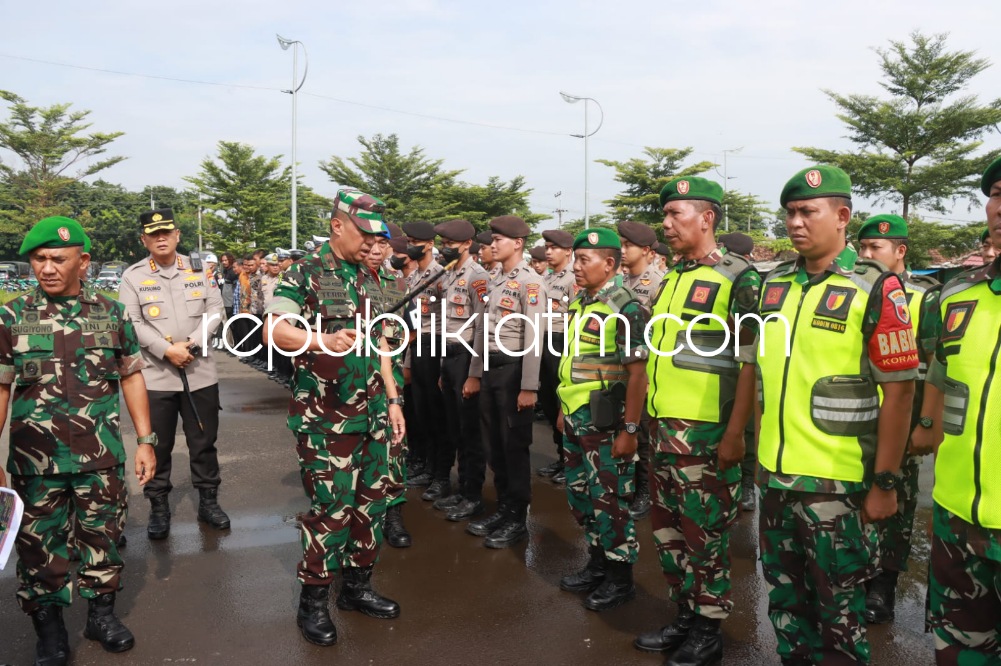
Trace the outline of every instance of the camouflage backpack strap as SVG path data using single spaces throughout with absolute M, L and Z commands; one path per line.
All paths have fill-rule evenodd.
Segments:
M 774 267 L 763 277 L 763 281 L 787 275 L 793 273 L 795 269 L 796 260 L 788 260 L 778 264 Z
M 620 286 L 613 289 L 607 293 L 598 295 L 598 299 L 612 310 L 613 313 L 617 314 L 629 303 L 637 300 L 635 296 L 629 289 Z
M 882 283 L 886 276 L 891 274 L 884 265 L 879 262 L 865 259 L 858 259 L 853 270 L 850 274 L 845 276 L 868 295 L 872 293 L 878 285 Z
M 986 280 L 986 275 L 985 266 L 972 268 L 955 276 L 944 285 L 941 292 L 940 300 L 943 301 L 952 296 L 974 286 L 980 282 Z
M 746 259 L 739 254 L 726 253 L 718 263 L 712 267 L 714 270 L 732 283 L 736 282 L 739 277 L 748 269 L 753 269 L 752 264 Z
M 930 277 L 923 275 L 917 275 L 912 273 L 907 276 L 906 285 L 921 293 L 924 293 L 937 287 L 941 287 L 941 283 Z

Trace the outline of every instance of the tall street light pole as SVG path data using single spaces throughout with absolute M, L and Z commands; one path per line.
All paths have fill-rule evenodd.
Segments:
M 276 34 L 279 44 L 283 50 L 288 50 L 291 45 L 293 52 L 293 68 L 292 85 L 290 89 L 282 91 L 292 95 L 292 146 L 291 157 L 292 175 L 291 198 L 291 249 L 297 249 L 297 165 L 296 161 L 297 127 L 297 93 L 304 83 L 308 72 L 308 57 L 304 46 L 299 40 L 289 40 Z M 299 80 L 297 67 L 298 61 L 298 50 L 301 46 L 304 54 L 304 70 L 301 81 Z
M 589 138 L 599 130 L 603 123 L 603 110 L 599 103 L 594 98 L 571 95 L 561 91 L 559 95 L 568 103 L 574 104 L 580 101 L 584 101 L 584 114 L 585 122 L 583 134 L 571 134 L 572 137 L 584 139 L 584 160 L 585 164 L 584 179 L 584 227 L 589 229 L 589 206 L 588 202 L 589 194 L 588 186 L 589 150 Z M 588 102 L 594 102 L 598 108 L 601 115 L 598 125 L 593 131 L 588 132 Z
M 728 211 L 728 202 L 726 201 L 726 197 L 728 190 L 727 159 L 727 153 L 739 153 L 743 148 L 743 146 L 733 149 L 726 149 L 722 151 L 724 156 L 724 209 L 725 231 L 729 232 Z

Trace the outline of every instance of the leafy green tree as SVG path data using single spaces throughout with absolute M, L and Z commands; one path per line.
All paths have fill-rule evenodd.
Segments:
M 714 167 L 714 162 L 702 161 L 686 167 L 681 167 L 694 150 L 690 147 L 682 149 L 647 147 L 643 151 L 644 157 L 620 161 L 600 159 L 595 161 L 616 170 L 615 180 L 624 185 L 624 190 L 605 203 L 612 207 L 612 217 L 618 220 L 632 220 L 657 225 L 664 219 L 659 202 L 659 193 L 665 183 L 676 177 L 698 175 Z
M 843 168 L 852 178 L 855 191 L 878 202 L 900 203 L 902 217 L 909 218 L 913 206 L 942 213 L 947 212 L 946 203 L 965 199 L 972 206 L 978 202 L 979 176 L 988 163 L 1001 153 L 999 149 L 975 155 L 982 142 L 979 138 L 1001 123 L 1001 99 L 995 99 L 982 106 L 974 95 L 961 95 L 971 79 L 991 65 L 971 51 L 947 51 L 945 34 L 930 37 L 914 31 L 910 44 L 891 40 L 889 49 L 877 49 L 883 76 L 880 86 L 890 95 L 885 98 L 861 94 L 843 95 L 825 89 L 839 110 L 837 116 L 848 128 L 848 139 L 857 147 L 852 151 L 839 151 L 810 147 L 793 148 L 815 162 L 833 164 Z
M 65 189 L 75 182 L 103 171 L 126 159 L 120 156 L 95 159 L 107 152 L 109 145 L 124 133 L 120 132 L 84 134 L 92 125 L 87 121 L 90 111 L 70 111 L 70 104 L 57 104 L 47 107 L 32 107 L 21 97 L 11 92 L 0 90 L 0 97 L 9 104 L 9 119 L 0 123 L 0 147 L 14 154 L 20 164 L 16 166 L 0 163 L 0 251 L 10 254 L 16 252 L 25 233 L 38 220 L 50 215 L 65 214 L 69 211 L 61 199 Z
M 608 215 L 600 213 L 598 214 L 590 215 L 589 228 L 597 228 L 602 227 L 616 229 L 617 225 Z M 566 231 L 576 238 L 584 229 L 584 218 L 577 218 L 564 223 L 562 229 Z
M 735 190 L 730 190 L 725 193 L 723 201 L 724 205 L 725 217 L 729 219 L 729 231 L 739 231 L 745 233 L 753 231 L 763 232 L 767 230 L 773 220 L 772 213 L 765 202 L 755 195 L 751 194 L 745 194 Z M 717 226 L 717 233 L 725 233 L 725 224 L 722 220 Z

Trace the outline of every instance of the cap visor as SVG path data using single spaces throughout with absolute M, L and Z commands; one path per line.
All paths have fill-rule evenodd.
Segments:
M 172 221 L 165 223 L 157 223 L 149 225 L 143 227 L 143 233 L 147 235 L 160 230 L 175 230 L 176 227 Z

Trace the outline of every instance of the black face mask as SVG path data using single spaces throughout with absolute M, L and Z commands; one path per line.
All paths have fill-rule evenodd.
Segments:
M 408 260 L 404 257 L 393 255 L 389 260 L 390 266 L 395 270 L 402 270 Z
M 440 250 L 440 258 L 443 265 L 456 261 L 460 258 L 461 253 L 458 248 L 450 247 L 445 247 Z
M 425 255 L 426 251 L 426 247 L 424 246 L 408 245 L 407 250 L 407 254 L 409 258 L 415 261 L 421 259 Z

